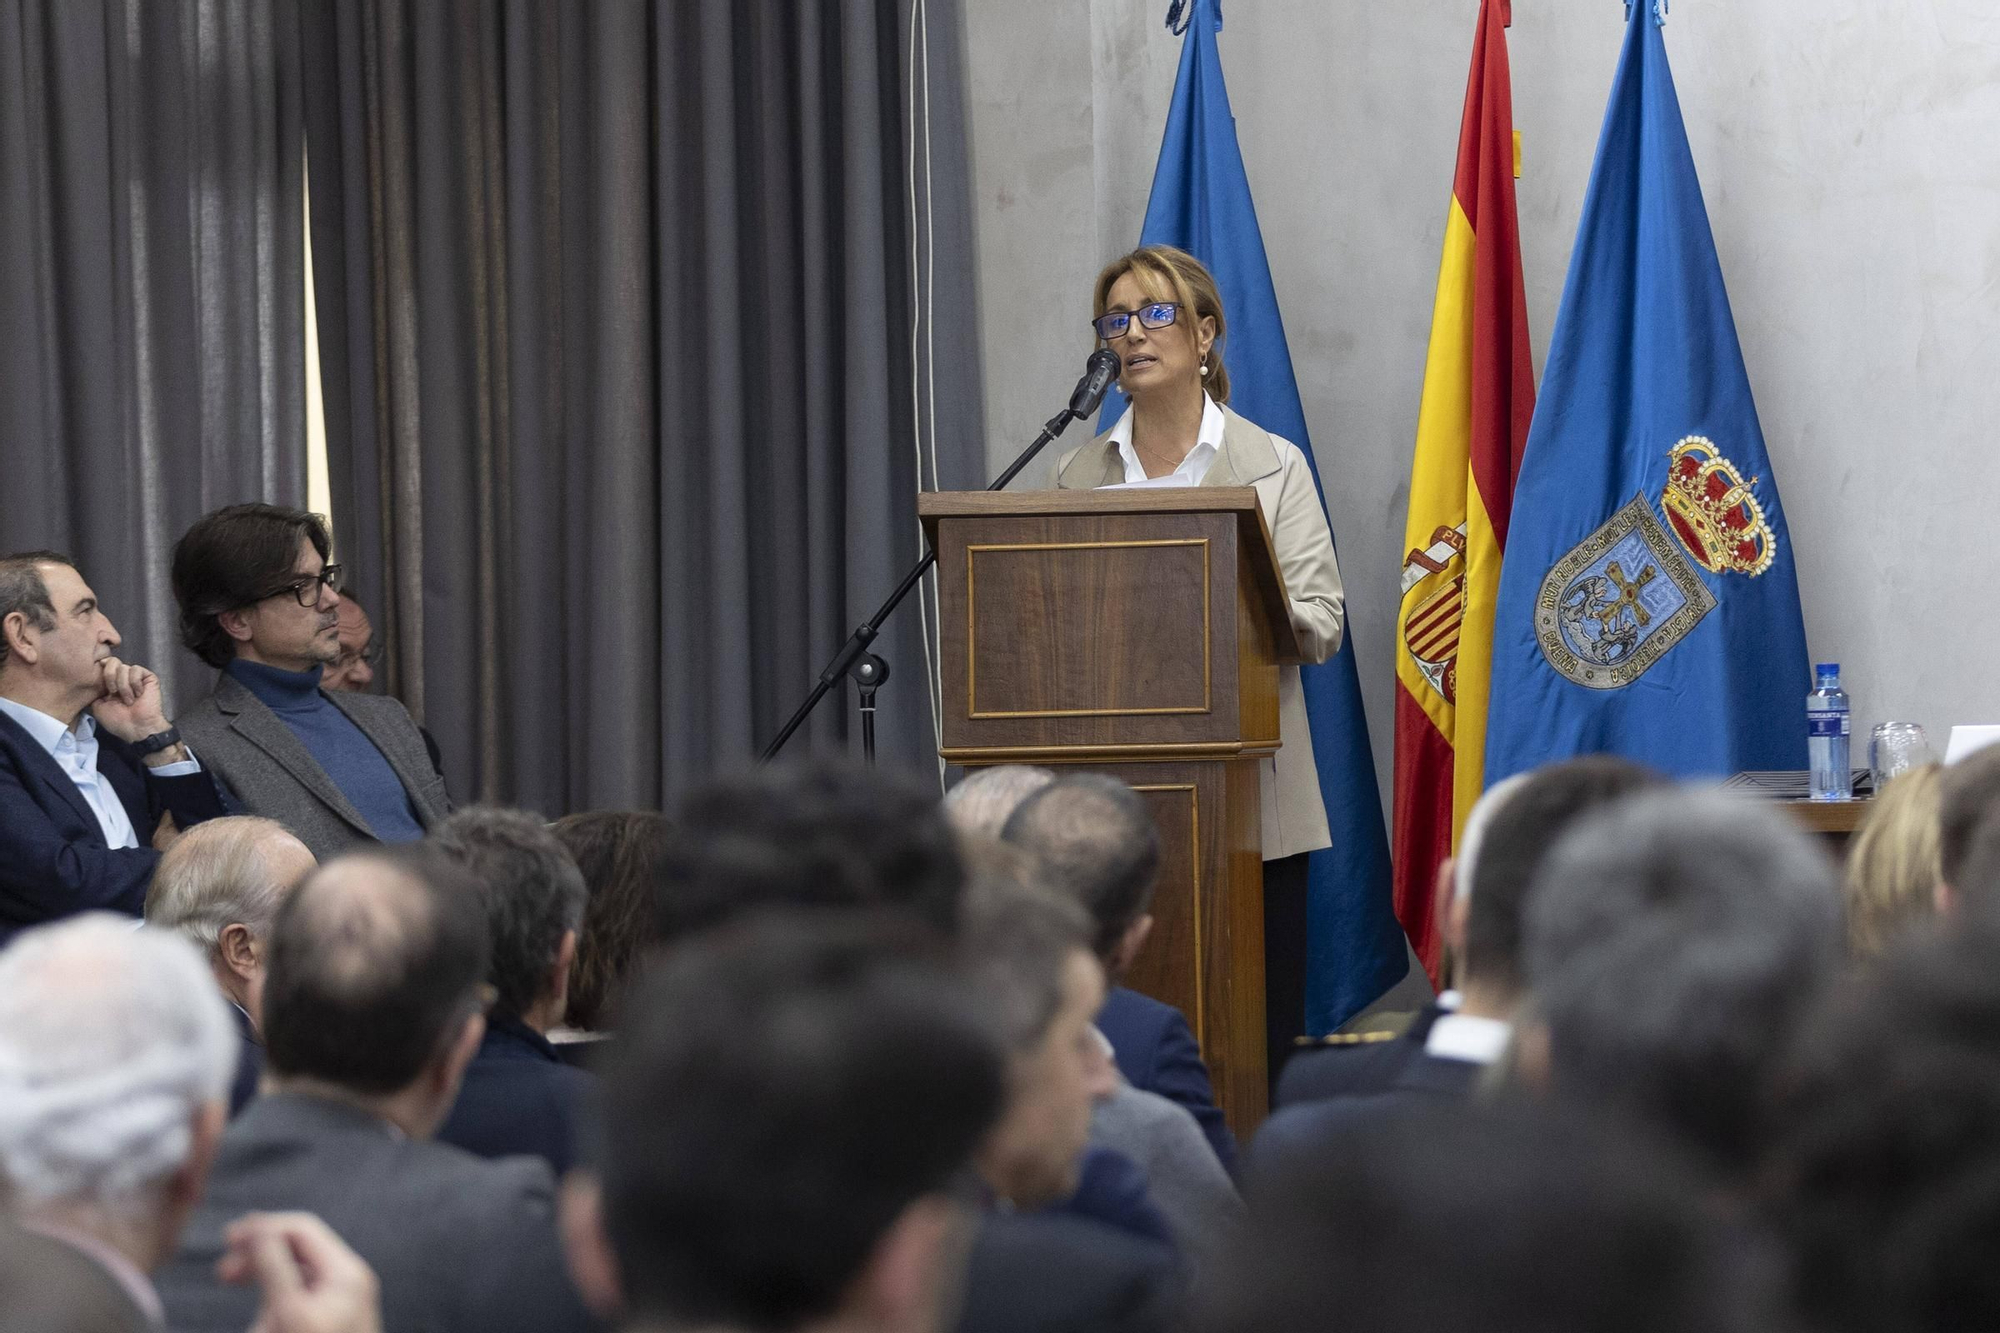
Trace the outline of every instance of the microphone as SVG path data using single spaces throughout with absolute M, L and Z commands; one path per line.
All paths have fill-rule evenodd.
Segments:
M 1118 379 L 1122 366 L 1119 356 L 1108 348 L 1100 348 L 1091 354 L 1085 375 L 1080 379 L 1069 403 L 1069 411 L 1076 417 L 1084 417 L 1095 411 L 1111 385 Z

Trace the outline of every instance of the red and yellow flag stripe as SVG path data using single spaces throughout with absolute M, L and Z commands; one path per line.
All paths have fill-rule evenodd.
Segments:
M 1433 981 L 1438 981 L 1441 947 L 1432 907 L 1435 880 L 1481 790 L 1495 607 L 1512 494 L 1533 410 L 1534 389 L 1514 185 L 1518 164 L 1505 29 L 1511 18 L 1509 0 L 1482 0 L 1463 115 L 1453 194 L 1448 214 L 1411 478 L 1398 632 L 1394 812 L 1394 876 L 1397 915 Z

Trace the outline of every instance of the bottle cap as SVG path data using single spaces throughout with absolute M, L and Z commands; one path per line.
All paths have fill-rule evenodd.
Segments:
M 1838 663 L 1818 663 L 1815 668 L 1816 674 L 1821 677 L 1831 676 L 1838 677 L 1840 668 Z

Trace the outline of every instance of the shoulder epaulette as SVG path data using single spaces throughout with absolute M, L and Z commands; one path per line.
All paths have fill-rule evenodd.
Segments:
M 1368 1045 L 1395 1040 L 1398 1034 L 1393 1031 L 1374 1031 L 1335 1033 L 1319 1038 L 1302 1037 L 1295 1039 L 1295 1044 L 1301 1047 L 1348 1047 Z

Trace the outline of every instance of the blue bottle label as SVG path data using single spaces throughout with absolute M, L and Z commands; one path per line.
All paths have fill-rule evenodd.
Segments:
M 1810 738 L 1845 736 L 1850 735 L 1850 714 L 1844 710 L 1812 709 L 1808 711 L 1808 734 Z

